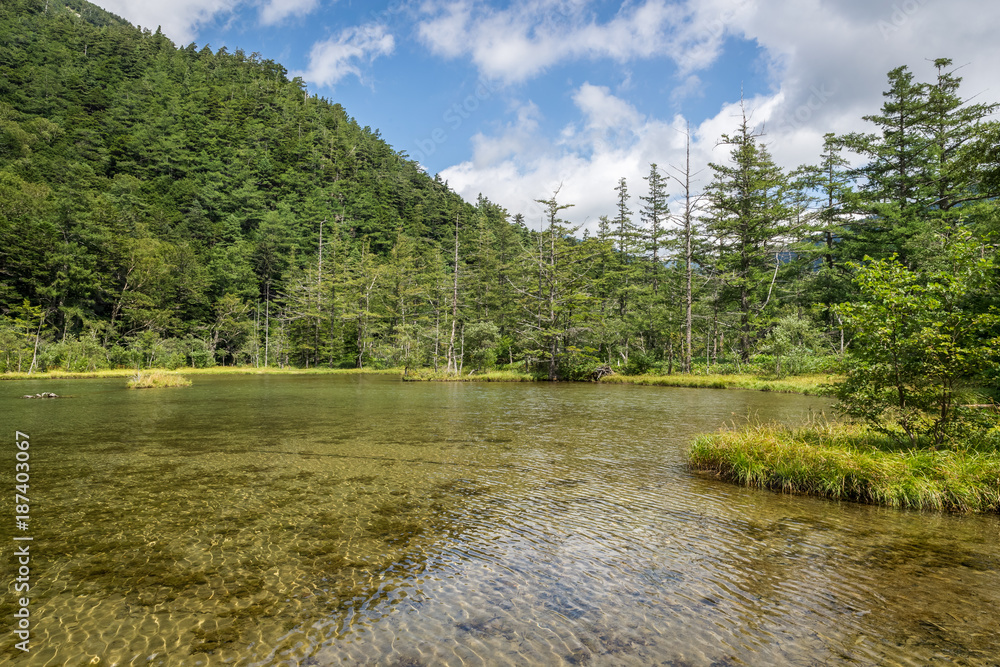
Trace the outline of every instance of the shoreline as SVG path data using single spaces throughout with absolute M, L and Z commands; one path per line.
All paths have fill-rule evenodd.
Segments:
M 795 427 L 767 424 L 720 431 L 697 436 L 689 451 L 689 463 L 692 469 L 713 474 L 718 478 L 747 487 L 904 509 L 961 512 L 1000 513 L 1000 433 L 953 448 L 908 447 L 864 425 L 845 423 L 827 423 Z
M 585 380 L 581 381 L 567 380 L 560 382 L 574 382 L 604 384 L 620 384 L 692 388 L 727 389 L 737 389 L 781 393 L 794 393 L 806 395 L 830 396 L 833 385 L 842 380 L 842 376 L 830 374 L 813 374 L 787 377 L 779 379 L 766 376 L 727 374 L 698 375 L 677 373 L 670 375 L 607 375 L 596 381 Z M 478 374 L 455 375 L 421 369 L 403 376 L 403 381 L 458 382 L 549 382 L 544 378 L 539 378 L 519 371 L 494 371 Z
M 721 389 L 734 389 L 822 396 L 830 395 L 833 384 L 841 380 L 842 376 L 827 374 L 814 374 L 777 378 L 747 374 L 724 374 L 698 375 L 677 373 L 670 375 L 615 375 L 605 376 L 595 382 L 588 380 L 564 380 L 559 382 L 568 382 Z M 218 366 L 207 368 L 143 368 L 143 372 L 157 371 L 169 374 L 194 376 L 217 375 L 333 375 L 370 374 L 399 375 L 404 382 L 549 382 L 545 379 L 520 371 L 499 370 L 458 375 L 435 372 L 430 369 L 407 369 L 400 368 L 380 369 L 283 368 L 271 367 Z M 132 367 L 79 372 L 57 370 L 31 373 L 21 372 L 0 373 L 0 381 L 76 379 L 131 378 L 137 372 Z
M 399 368 L 387 369 L 332 369 L 328 368 L 308 369 L 267 367 L 220 367 L 205 368 L 184 368 L 170 369 L 153 367 L 140 369 L 144 372 L 157 371 L 170 374 L 183 375 L 263 375 L 267 374 L 280 375 L 333 375 L 356 374 L 398 374 L 403 370 Z M 32 373 L 20 372 L 0 373 L 0 381 L 76 379 L 129 378 L 136 374 L 136 370 L 131 368 L 120 368 L 81 372 L 61 371 L 48 371 Z

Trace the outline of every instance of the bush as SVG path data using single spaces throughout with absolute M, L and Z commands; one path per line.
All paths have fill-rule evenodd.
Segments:
M 478 370 L 489 370 L 496 365 L 498 351 L 496 347 L 500 344 L 499 328 L 493 322 L 474 322 L 466 325 L 463 330 L 463 338 L 467 360 L 466 365 Z
M 624 372 L 629 375 L 641 375 L 650 371 L 654 366 L 654 360 L 651 355 L 639 352 L 632 352 L 629 356 Z
M 854 266 L 862 300 L 839 309 L 856 336 L 847 367 L 847 379 L 837 391 L 844 413 L 863 420 L 886 434 L 907 439 L 912 446 L 926 437 L 939 444 L 979 428 L 961 408 L 958 394 L 963 384 L 997 359 L 1000 340 L 990 336 L 1000 319 L 995 312 L 982 312 L 980 297 L 991 292 L 995 281 L 993 260 L 984 257 L 965 234 L 957 233 L 944 247 L 948 268 L 921 276 L 905 267 L 894 257 L 877 261 L 867 258 L 865 266 Z
M 106 351 L 95 338 L 87 336 L 80 339 L 70 336 L 65 340 L 47 344 L 40 350 L 39 361 L 39 367 L 43 369 L 61 368 L 70 372 L 91 372 L 97 370 L 107 369 L 109 365 Z
M 564 380 L 579 381 L 585 381 L 591 379 L 596 368 L 602 364 L 596 356 L 597 349 L 589 347 L 581 348 L 574 346 L 569 346 L 557 358 L 559 378 Z

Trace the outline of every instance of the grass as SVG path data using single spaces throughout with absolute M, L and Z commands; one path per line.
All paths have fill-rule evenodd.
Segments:
M 788 393 L 797 393 L 811 395 L 827 395 L 831 393 L 832 386 L 843 378 L 835 375 L 820 374 L 793 376 L 777 379 L 745 374 L 705 375 L 675 374 L 673 375 L 640 375 L 636 376 L 622 375 L 605 376 L 600 382 L 610 384 L 628 384 L 701 388 L 742 389 Z
M 753 425 L 699 436 L 692 445 L 689 458 L 693 468 L 715 472 L 721 478 L 747 486 L 901 508 L 971 512 L 1000 512 L 1000 433 L 997 429 L 960 447 L 911 449 L 860 424 L 826 423 L 792 428 L 775 425 Z
M 703 388 L 740 389 L 814 395 L 827 395 L 831 393 L 833 384 L 841 380 L 840 376 L 825 374 L 802 375 L 776 379 L 747 374 L 711 375 L 689 375 L 685 374 L 663 375 L 619 375 L 604 376 L 599 382 L 607 384 L 625 384 Z M 402 376 L 404 381 L 498 382 L 527 382 L 540 381 L 539 377 L 519 371 L 501 370 L 463 374 L 451 374 L 441 371 L 436 372 L 430 369 L 411 369 Z
M 453 382 L 531 382 L 536 381 L 535 377 L 529 374 L 517 371 L 505 370 L 496 370 L 484 372 L 475 372 L 459 374 L 451 374 L 441 371 L 436 372 L 431 369 L 411 369 L 401 376 L 404 381 L 430 381 Z
M 131 389 L 191 386 L 191 381 L 186 378 L 175 373 L 157 370 L 138 372 L 127 382 L 127 387 Z
M 292 368 L 232 366 L 217 366 L 208 368 L 146 369 L 147 372 L 158 371 L 168 373 L 181 370 L 188 375 L 270 374 L 275 375 L 376 374 L 398 374 L 402 372 L 401 368 L 385 369 L 340 369 L 320 368 L 306 369 Z M 12 372 L 0 373 L 0 380 L 74 379 L 99 378 L 120 378 L 135 376 L 135 369 L 121 368 L 82 372 L 74 372 L 59 370 L 32 373 L 20 372 Z
M 602 378 L 600 382 L 611 384 L 626 384 L 704 388 L 739 389 L 820 395 L 829 393 L 831 384 L 840 380 L 840 376 L 824 374 L 791 376 L 779 380 L 750 374 L 706 375 L 613 375 Z M 189 375 L 228 375 L 237 374 L 300 375 L 387 374 L 402 375 L 403 381 L 520 382 L 539 381 L 538 377 L 521 371 L 505 370 L 451 374 L 430 369 L 407 369 L 396 368 L 386 369 L 341 369 L 317 368 L 313 369 L 240 366 L 217 366 L 208 368 L 191 368 L 175 369 Z M 29 374 L 10 372 L 0 374 L 0 380 L 108 378 L 133 377 L 135 370 L 122 368 L 82 372 L 54 370 Z M 173 372 L 168 369 L 146 369 L 167 372 Z

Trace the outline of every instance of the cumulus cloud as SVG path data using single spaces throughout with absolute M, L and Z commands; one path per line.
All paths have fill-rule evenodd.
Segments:
M 304 16 L 310 14 L 319 7 L 319 0 L 270 0 L 262 5 L 260 9 L 260 23 L 263 25 L 275 25 L 292 16 Z
M 444 170 L 441 174 L 457 192 L 471 199 L 481 192 L 506 207 L 511 214 L 523 213 L 529 225 L 539 226 L 543 212 L 535 200 L 547 198 L 559 187 L 559 201 L 575 205 L 566 214 L 566 218 L 595 231 L 600 215 L 609 213 L 614 196 L 613 189 L 620 177 L 627 177 L 633 197 L 633 210 L 638 210 L 637 197 L 642 193 L 642 176 L 648 174 L 650 163 L 657 162 L 662 170 L 669 163 L 680 165 L 684 148 L 684 121 L 680 117 L 664 121 L 644 116 L 625 100 L 612 94 L 607 88 L 585 83 L 574 92 L 573 99 L 581 117 L 581 122 L 566 125 L 557 142 L 549 141 L 542 133 L 535 118 L 508 126 L 494 138 L 477 135 L 473 143 L 477 148 L 474 159 Z M 512 144 L 529 148 L 525 150 L 483 151 L 478 147 Z M 697 145 L 696 151 L 702 151 L 702 163 L 706 162 L 715 138 Z
M 333 86 L 349 74 L 362 78 L 361 63 L 370 63 L 380 56 L 388 56 L 395 50 L 395 37 L 381 24 L 371 23 L 342 30 L 339 34 L 326 40 L 315 43 L 310 50 L 308 68 L 304 71 L 291 72 L 291 76 L 300 76 L 307 81 L 323 86 Z
M 674 59 L 683 73 L 711 64 L 718 55 L 731 21 L 737 17 L 745 0 L 711 0 L 688 4 L 658 0 L 647 0 L 638 4 L 625 3 L 615 17 L 600 22 L 590 8 L 593 3 L 583 1 L 521 0 L 501 9 L 473 0 L 462 0 L 458 2 L 425 2 L 417 29 L 418 36 L 433 53 L 449 58 L 470 57 L 484 75 L 509 82 L 521 82 L 537 76 L 553 65 L 573 60 L 606 58 L 622 63 L 638 58 L 667 57 Z
M 96 0 L 95 4 L 137 25 L 154 30 L 159 26 L 164 34 L 178 45 L 187 45 L 195 40 L 199 26 L 209 22 L 220 15 L 231 14 L 240 2 L 239 0 L 172 0 L 168 2 L 153 0 L 146 1 L 136 0 Z
M 450 52 L 471 57 L 482 72 L 516 81 L 539 75 L 544 68 L 558 62 L 594 58 L 621 59 L 667 56 L 676 63 L 674 100 L 696 94 L 705 69 L 716 62 L 728 38 L 740 38 L 759 46 L 767 79 L 764 92 L 745 100 L 745 107 L 777 162 L 788 169 L 817 160 L 825 133 L 874 129 L 861 117 L 879 111 L 888 70 L 907 64 L 919 81 L 934 79 L 933 58 L 950 56 L 964 78 L 963 93 L 987 101 L 1000 99 L 994 72 L 997 53 L 992 27 L 1000 24 L 1000 3 L 984 4 L 975 0 L 954 0 L 950 4 L 919 0 L 901 0 L 897 3 L 872 3 L 867 0 L 770 0 L 764 4 L 740 0 L 685 0 L 671 6 L 653 1 L 627 6 L 612 20 L 600 24 L 587 16 L 584 3 L 576 3 L 565 17 L 544 19 L 557 3 L 541 1 L 515 3 L 505 10 L 489 10 L 467 0 L 452 16 L 452 30 L 469 32 L 470 38 L 452 43 Z M 627 177 L 636 209 L 650 163 L 682 165 L 685 118 L 646 116 L 605 87 L 586 83 L 571 90 L 577 113 L 549 143 L 549 148 L 523 161 L 497 151 L 475 153 L 478 157 L 440 172 L 463 195 L 473 197 L 480 192 L 506 206 L 512 213 L 533 211 L 533 199 L 547 196 L 561 183 L 560 199 L 576 205 L 567 216 L 594 229 L 599 215 L 612 213 L 617 178 Z M 740 121 L 740 90 L 712 116 L 694 124 L 692 158 L 704 186 L 711 179 L 708 163 L 728 160 L 726 147 L 716 145 L 722 133 L 733 133 Z M 606 38 L 625 23 L 645 29 L 633 47 L 625 41 L 599 46 L 596 34 Z M 420 25 L 425 42 L 440 53 L 433 27 L 444 11 L 430 7 L 431 18 Z M 500 52 L 499 41 L 505 31 L 512 35 L 513 54 Z M 476 136 L 475 145 L 484 146 L 504 135 Z M 523 138 L 522 143 L 541 145 L 546 137 Z M 550 26 L 563 25 L 562 35 Z

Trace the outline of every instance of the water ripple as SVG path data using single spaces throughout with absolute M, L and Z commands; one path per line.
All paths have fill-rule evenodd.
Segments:
M 692 435 L 754 410 L 763 418 L 794 419 L 823 406 L 823 399 L 767 394 L 630 387 L 402 385 L 389 378 L 240 378 L 207 378 L 182 393 L 136 396 L 95 381 L 75 385 L 57 423 L 35 422 L 23 402 L 0 402 L 19 423 L 50 444 L 38 457 L 46 478 L 35 543 L 45 553 L 33 597 L 37 650 L 25 664 L 213 665 L 696 665 L 937 664 L 996 665 L 1000 642 L 995 631 L 1000 607 L 1000 522 L 994 517 L 962 517 L 902 512 L 738 488 L 687 470 L 684 451 Z M 104 415 L 122 415 L 111 426 Z

